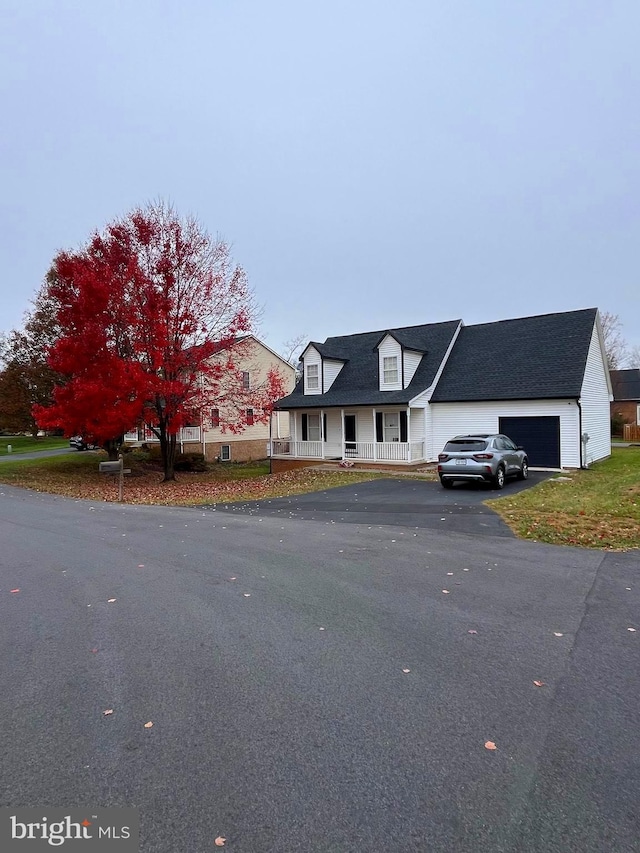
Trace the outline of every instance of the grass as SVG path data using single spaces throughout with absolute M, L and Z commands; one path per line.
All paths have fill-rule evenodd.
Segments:
M 488 501 L 488 505 L 497 512 L 517 535 L 523 538 L 551 543 L 617 550 L 640 548 L 640 447 L 614 448 L 610 458 L 596 463 L 589 469 L 572 472 L 569 480 L 552 479 L 514 496 Z
M 30 436 L 18 435 L 9 436 L 5 435 L 0 437 L 0 455 L 7 455 L 7 448 L 10 444 L 12 448 L 12 453 L 19 453 L 62 448 L 69 448 L 69 439 L 61 437 L 46 436 L 35 438 Z
M 148 464 L 136 454 L 125 456 L 125 467 L 131 467 L 133 474 L 124 476 L 123 499 L 126 503 L 160 505 L 201 505 L 273 498 L 324 490 L 338 486 L 380 478 L 386 475 L 374 472 L 334 471 L 327 472 L 304 469 L 269 476 L 269 462 L 213 465 L 207 473 L 179 472 L 174 483 L 161 483 L 161 474 L 156 470 L 149 470 Z M 73 498 L 97 501 L 118 501 L 117 477 L 98 473 L 98 463 L 106 455 L 90 452 L 76 455 L 4 462 L 0 466 L 0 482 Z

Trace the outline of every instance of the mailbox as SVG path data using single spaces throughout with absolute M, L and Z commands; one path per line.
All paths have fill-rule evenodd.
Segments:
M 99 473 L 111 473 L 116 474 L 121 473 L 122 469 L 122 459 L 117 461 L 104 461 L 99 463 Z

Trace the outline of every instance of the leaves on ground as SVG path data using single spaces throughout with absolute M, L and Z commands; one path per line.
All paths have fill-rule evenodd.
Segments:
M 442 592 L 444 594 L 449 594 L 450 592 L 449 590 L 445 589 L 443 589 Z
M 20 592 L 20 588 L 16 588 L 9 591 L 14 594 L 15 594 Z
M 214 842 L 216 846 L 220 847 L 224 846 L 226 842 L 226 838 L 221 836 L 217 836 Z
M 636 632 L 636 629 L 632 627 L 628 627 L 627 630 L 630 632 Z
M 109 716 L 113 714 L 113 709 L 107 709 L 103 711 L 103 716 Z
M 545 682 L 538 680 L 534 680 L 533 683 L 536 687 L 541 687 L 545 686 Z
M 116 598 L 111 598 L 107 600 L 109 602 L 107 603 L 112 603 L 116 601 Z
M 470 634 L 475 635 L 479 632 L 477 630 L 473 629 L 469 629 L 468 632 Z
M 563 633 L 559 632 L 553 632 L 555 637 L 562 637 L 564 636 Z
M 152 721 L 148 721 L 148 722 L 144 724 L 144 727 L 148 729 L 152 727 L 154 725 Z
M 495 743 L 491 741 L 487 741 L 484 745 L 486 749 L 492 751 L 497 750 L 497 747 Z
M 403 668 L 402 670 L 406 675 L 406 673 L 410 673 L 411 670 L 408 668 Z

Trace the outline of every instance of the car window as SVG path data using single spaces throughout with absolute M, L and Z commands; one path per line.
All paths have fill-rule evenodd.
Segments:
M 516 450 L 516 446 L 513 441 L 511 441 L 508 437 L 504 436 L 501 436 L 502 440 L 507 450 Z
M 486 441 L 478 439 L 465 439 L 456 439 L 448 441 L 444 449 L 445 452 L 478 452 L 486 449 L 487 445 Z

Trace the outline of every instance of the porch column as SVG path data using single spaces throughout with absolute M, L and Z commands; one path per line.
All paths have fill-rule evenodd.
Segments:
M 407 460 L 409 463 L 412 461 L 411 454 L 411 442 L 410 419 L 410 409 L 408 405 L 407 410 Z
M 292 439 L 292 446 L 290 450 L 292 456 L 297 457 L 297 410 L 294 409 L 292 413 L 292 427 L 291 431 Z
M 372 411 L 373 423 L 373 460 L 377 462 L 377 444 L 376 421 L 376 410 L 374 407 Z
M 324 441 L 325 443 L 324 428 L 324 411 L 322 408 L 320 411 L 320 430 L 321 452 L 321 458 L 324 459 L 325 455 L 325 446 Z
M 345 436 L 344 413 L 344 409 L 341 409 L 341 457 L 344 461 L 345 457 Z

